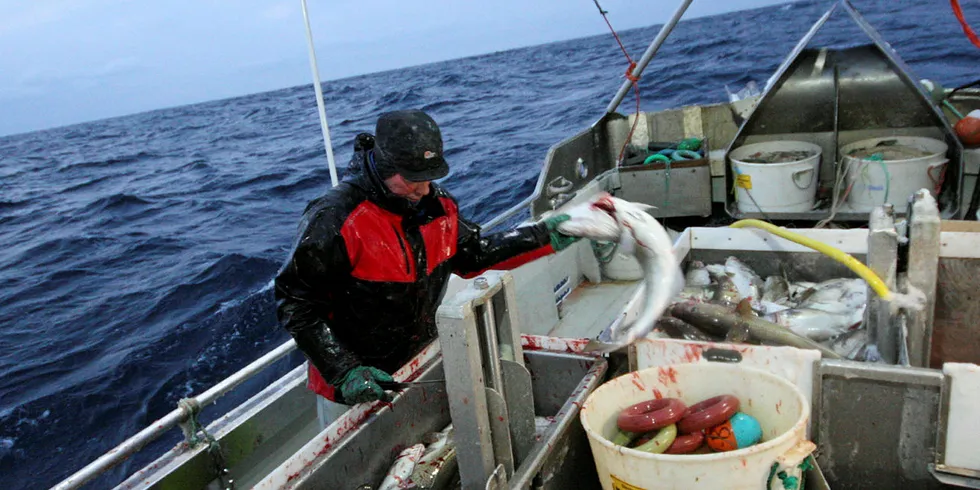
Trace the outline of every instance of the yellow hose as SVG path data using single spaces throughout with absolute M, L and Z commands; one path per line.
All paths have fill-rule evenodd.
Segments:
M 891 299 L 892 293 L 881 279 L 872 270 L 850 255 L 832 246 L 763 221 L 752 219 L 744 219 L 730 225 L 731 228 L 737 228 L 752 227 L 762 229 L 778 236 L 820 252 L 849 268 L 866 281 L 879 297 L 886 301 Z

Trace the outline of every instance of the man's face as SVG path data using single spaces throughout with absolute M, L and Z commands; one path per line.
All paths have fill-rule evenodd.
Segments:
M 397 174 L 385 180 L 385 184 L 392 193 L 396 195 L 407 199 L 413 202 L 418 202 L 430 192 L 430 181 L 413 182 L 407 180 L 399 174 Z

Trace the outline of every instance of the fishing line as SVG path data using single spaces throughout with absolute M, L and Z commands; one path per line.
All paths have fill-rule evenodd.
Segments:
M 640 96 L 638 84 L 639 76 L 634 76 L 633 72 L 637 65 L 629 54 L 617 33 L 611 24 L 607 16 L 608 11 L 604 10 L 600 5 L 598 0 L 592 0 L 603 18 L 627 60 L 629 64 L 625 74 L 626 78 L 631 81 L 634 91 L 636 103 L 636 114 L 632 125 L 623 144 L 622 148 L 617 159 L 617 166 L 623 162 L 627 147 L 634 133 L 640 117 Z

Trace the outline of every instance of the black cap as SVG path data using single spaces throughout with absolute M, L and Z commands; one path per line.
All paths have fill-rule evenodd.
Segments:
M 406 110 L 384 113 L 379 117 L 376 128 L 374 155 L 378 166 L 391 169 L 410 181 L 428 181 L 442 178 L 449 174 L 449 167 L 443 156 L 443 144 L 440 129 L 432 118 L 420 110 Z

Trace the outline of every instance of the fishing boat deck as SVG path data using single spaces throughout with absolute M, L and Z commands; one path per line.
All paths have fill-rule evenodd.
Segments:
M 638 281 L 617 281 L 594 283 L 584 281 L 564 299 L 562 308 L 561 319 L 548 332 L 531 332 L 537 334 L 545 334 L 552 337 L 573 338 L 593 338 L 623 313 L 623 305 L 629 302 L 639 283 Z

